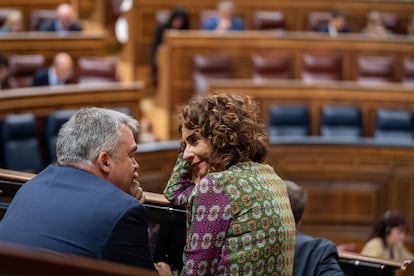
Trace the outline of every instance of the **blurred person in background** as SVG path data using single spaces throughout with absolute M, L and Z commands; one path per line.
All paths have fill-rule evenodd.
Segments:
M 19 32 L 23 31 L 23 18 L 21 12 L 17 10 L 12 10 L 8 15 L 3 26 L 0 29 L 0 33 L 15 32 Z
M 217 7 L 218 17 L 210 17 L 205 19 L 202 23 L 201 29 L 205 30 L 228 31 L 237 31 L 244 30 L 244 23 L 242 19 L 234 15 L 234 5 L 232 1 L 225 0 L 218 3 Z
M 47 20 L 41 24 L 38 31 L 51 32 L 64 33 L 72 31 L 81 31 L 82 29 L 79 23 L 76 23 L 73 9 L 71 5 L 66 3 L 63 3 L 58 6 L 56 10 L 56 18 L 54 19 Z
M 72 77 L 74 68 L 73 61 L 71 57 L 68 53 L 62 52 L 55 55 L 52 66 L 47 69 L 43 69 L 36 72 L 33 78 L 32 86 L 50 86 L 61 85 L 69 83 Z
M 401 212 L 394 210 L 388 210 L 380 217 L 377 220 L 373 226 L 372 231 L 367 241 L 362 249 L 361 254 L 368 256 L 386 259 L 390 259 L 402 262 L 407 259 L 414 260 L 414 255 L 403 245 L 408 229 L 408 223 L 406 217 Z

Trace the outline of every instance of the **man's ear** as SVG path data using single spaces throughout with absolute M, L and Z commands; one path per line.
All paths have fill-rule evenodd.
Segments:
M 109 173 L 111 169 L 112 165 L 112 159 L 108 152 L 103 151 L 99 153 L 97 159 L 97 163 L 100 170 L 106 173 Z

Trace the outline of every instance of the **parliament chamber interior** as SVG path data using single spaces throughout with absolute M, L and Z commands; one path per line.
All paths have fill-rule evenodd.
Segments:
M 340 265 L 346 275 L 414 275 L 414 263 L 365 256 L 360 253 L 376 219 L 388 210 L 399 210 L 405 215 L 409 225 L 405 241 L 406 247 L 414 253 L 414 32 L 414 2 L 402 0 L 257 0 L 233 0 L 236 15 L 244 22 L 244 30 L 219 32 L 202 30 L 204 19 L 216 15 L 217 0 L 186 1 L 182 0 L 17 0 L 0 2 L 0 26 L 5 26 L 9 13 L 18 10 L 22 18 L 21 30 L 14 32 L 0 31 L 0 53 L 8 59 L 8 75 L 2 79 L 0 63 L 0 218 L 4 215 L 13 198 L 22 185 L 56 160 L 56 138 L 60 128 L 79 108 L 91 106 L 111 108 L 139 120 L 140 130 L 135 158 L 139 164 L 139 178 L 146 197 L 145 206 L 151 228 L 159 232 L 149 237 L 151 253 L 156 261 L 166 261 L 174 270 L 182 267 L 182 251 L 186 241 L 186 209 L 173 205 L 164 197 L 163 192 L 174 166 L 180 145 L 177 127 L 176 108 L 196 96 L 231 93 L 252 96 L 260 107 L 260 116 L 267 128 L 270 140 L 269 152 L 265 160 L 282 179 L 291 180 L 301 185 L 308 194 L 308 203 L 299 229 L 306 234 L 331 240 L 338 248 Z M 37 273 L 59 273 L 66 270 L 76 274 L 93 273 L 107 275 L 152 275 L 131 267 L 79 258 L 72 258 L 0 245 L 0 274 L 31 275 L 18 264 L 27 262 Z M 55 56 L 63 51 L 73 59 L 73 72 L 63 85 L 33 86 L 36 73 L 56 65 Z M 56 7 L 62 3 L 69 3 L 82 30 L 62 33 L 39 30 L 43 22 L 56 16 Z M 166 23 L 174 7 L 183 7 L 189 14 L 189 27 L 184 30 L 166 30 L 162 35 L 162 43 L 155 48 L 154 37 L 158 26 Z M 321 26 L 328 23 L 333 9 L 344 11 L 349 31 L 333 35 L 319 31 Z M 377 37 L 360 31 L 366 29 L 367 16 L 372 11 L 382 12 L 386 35 Z

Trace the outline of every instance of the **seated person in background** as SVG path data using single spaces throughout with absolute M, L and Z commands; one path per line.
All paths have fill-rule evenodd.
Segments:
M 374 225 L 368 240 L 362 249 L 361 254 L 368 256 L 387 259 L 391 259 L 402 262 L 406 259 L 410 259 L 414 260 L 413 254 L 409 252 L 403 244 L 408 228 L 408 224 L 406 218 L 398 211 L 388 211 L 378 219 Z
M 329 240 L 322 238 L 314 238 L 302 233 L 296 229 L 296 239 L 294 261 L 293 275 L 297 276 L 318 275 L 324 275 L 328 276 L 333 275 L 343 276 L 345 275 L 341 269 L 338 260 L 338 253 L 335 245 Z M 307 196 L 302 187 L 291 181 L 285 181 L 290 202 L 297 228 L 300 224 L 301 220 L 307 201 Z
M 363 28 L 361 32 L 366 34 L 375 38 L 387 37 L 387 36 L 392 33 L 386 28 L 382 15 L 382 13 L 378 11 L 372 11 L 368 14 L 367 19 L 367 23 L 365 27 Z
M 2 54 L 0 52 L 0 90 L 8 88 L 7 82 L 7 78 L 9 73 L 9 65 L 8 58 Z
M 232 30 L 230 31 L 244 30 L 244 23 L 242 19 L 238 17 L 234 16 L 234 5 L 232 1 L 223 1 L 218 4 L 217 8 L 218 12 L 218 17 L 213 17 L 205 19 L 202 23 L 202 30 L 210 30 L 225 31 Z
M 41 24 L 38 31 L 52 32 L 65 33 L 71 31 L 81 31 L 82 29 L 78 23 L 74 21 L 74 12 L 72 6 L 66 3 L 63 3 L 57 7 L 56 12 L 56 18 L 54 19 L 47 20 Z
M 0 33 L 13 32 L 19 32 L 23 31 L 23 21 L 21 12 L 19 10 L 16 10 L 12 11 L 8 14 L 4 24 L 0 29 Z
M 331 10 L 331 16 L 329 22 L 326 24 L 321 26 L 318 31 L 323 32 L 329 33 L 330 36 L 336 36 L 339 34 L 337 33 L 342 33 L 349 32 L 349 27 L 347 24 L 346 16 L 345 13 L 340 10 Z
M 134 157 L 136 146 L 136 137 L 138 124 L 135 119 L 116 111 L 102 108 L 85 108 L 80 110 L 60 129 L 56 144 L 57 163 L 50 165 L 35 177 L 20 188 L 10 205 L 0 225 L 0 240 L 70 254 L 117 262 L 154 269 L 148 246 L 148 228 L 146 212 L 139 199 L 143 200 L 142 189 L 137 179 L 139 166 Z
M 73 73 L 73 62 L 71 56 L 65 52 L 61 52 L 55 56 L 53 61 L 52 66 L 47 69 L 43 69 L 36 72 L 33 78 L 32 86 L 49 86 L 60 85 L 69 83 Z
M 171 13 L 166 23 L 158 25 L 153 38 L 151 49 L 151 64 L 154 84 L 157 84 L 157 59 L 156 61 L 158 47 L 162 44 L 163 40 L 163 36 L 165 31 L 170 29 L 181 30 L 189 30 L 189 16 L 187 12 L 184 8 L 176 7 Z

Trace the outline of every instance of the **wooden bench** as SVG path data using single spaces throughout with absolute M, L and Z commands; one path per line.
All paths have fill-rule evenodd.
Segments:
M 11 55 L 19 55 L 40 54 L 46 57 L 46 64 L 50 64 L 54 56 L 59 52 L 66 52 L 70 54 L 75 61 L 82 56 L 107 56 L 106 45 L 106 35 L 102 32 L 93 33 L 77 32 L 72 32 L 63 36 L 55 33 L 43 32 L 23 32 L 21 33 L 5 33 L 0 36 L 0 52 L 8 56 Z
M 347 276 L 359 276 L 357 275 L 369 276 L 373 275 L 378 276 L 393 276 L 391 275 L 407 276 L 414 275 L 414 262 L 409 260 L 402 262 L 395 261 L 377 258 L 369 257 L 353 252 L 339 251 L 339 262 L 343 270 Z
M 62 254 L 45 250 L 17 245 L 5 242 L 0 242 L 0 274 L 5 275 L 68 275 L 66 276 L 79 275 L 83 276 L 90 275 L 123 276 L 132 275 L 159 275 L 155 271 L 106 261 L 92 259 L 84 257 Z
M 389 55 L 395 57 L 395 79 L 401 79 L 404 58 L 412 56 L 412 45 L 414 40 L 406 37 L 400 37 L 393 39 L 386 39 L 378 40 L 370 39 L 360 34 L 350 34 L 334 38 L 318 33 L 289 32 L 283 33 L 250 31 L 221 34 L 197 31 L 182 32 L 178 31 L 169 31 L 165 37 L 165 42 L 159 54 L 160 67 L 160 83 L 158 92 L 159 104 L 170 114 L 174 112 L 176 106 L 189 100 L 194 94 L 194 86 L 192 77 L 193 65 L 193 55 L 198 54 L 219 54 L 228 55 L 230 62 L 232 79 L 250 79 L 252 71 L 251 55 L 255 53 L 286 53 L 290 55 L 293 69 L 293 78 L 299 79 L 302 69 L 302 55 L 307 52 L 333 52 L 341 55 L 343 59 L 342 70 L 344 80 L 355 80 L 357 73 L 357 59 L 359 55 Z M 175 131 L 175 125 L 170 127 Z
M 244 19 L 246 30 L 253 30 L 253 20 L 254 12 L 261 10 L 274 11 L 282 11 L 285 17 L 285 28 L 289 31 L 303 31 L 307 30 L 307 17 L 310 12 L 317 11 L 329 11 L 333 8 L 337 8 L 341 9 L 346 13 L 350 25 L 350 29 L 354 32 L 359 32 L 364 26 L 366 22 L 366 16 L 370 11 L 375 10 L 392 13 L 396 15 L 400 21 L 399 27 L 405 29 L 408 23 L 411 14 L 414 9 L 414 3 L 409 1 L 398 1 L 378 0 L 374 1 L 356 0 L 337 0 L 333 1 L 317 0 L 310 1 L 302 0 L 280 0 L 276 1 L 270 0 L 253 1 L 247 0 L 234 0 L 235 6 L 236 14 Z M 135 1 L 133 7 L 126 15 L 130 26 L 134 26 L 134 28 L 129 28 L 129 45 L 126 50 L 125 61 L 129 61 L 135 65 L 136 75 L 145 76 L 146 73 L 149 79 L 150 49 L 151 43 L 156 26 L 156 13 L 162 10 L 170 10 L 176 6 L 184 7 L 189 13 L 190 17 L 191 29 L 200 29 L 200 15 L 203 10 L 216 10 L 217 1 L 206 0 L 202 0 L 195 2 L 190 2 L 183 0 L 177 0 L 173 2 L 166 0 L 155 1 L 147 0 Z
M 284 105 L 295 104 L 305 105 L 308 108 L 310 116 L 310 134 L 315 136 L 320 134 L 321 118 L 321 108 L 326 105 L 352 105 L 360 107 L 362 118 L 362 136 L 367 137 L 372 137 L 374 132 L 376 111 L 380 108 L 397 109 L 403 109 L 414 111 L 414 96 L 413 87 L 399 84 L 393 84 L 373 86 L 366 86 L 353 82 L 339 82 L 308 84 L 299 80 L 291 81 L 255 81 L 246 79 L 244 80 L 214 80 L 209 83 L 211 93 L 234 93 L 253 96 L 260 105 L 264 122 L 268 125 L 269 119 L 269 106 L 276 104 Z

